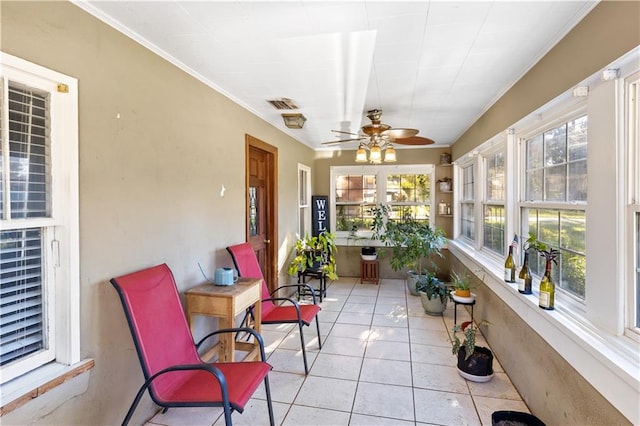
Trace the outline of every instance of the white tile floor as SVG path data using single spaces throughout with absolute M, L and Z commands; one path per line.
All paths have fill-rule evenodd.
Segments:
M 424 312 L 419 298 L 408 293 L 402 280 L 382 280 L 380 285 L 360 284 L 358 278 L 343 278 L 330 284 L 319 315 L 324 347 L 318 351 L 315 324 L 304 328 L 310 372 L 305 377 L 297 329 L 292 326 L 263 325 L 263 336 L 273 370 L 270 375 L 274 411 L 277 425 L 491 425 L 491 412 L 498 410 L 529 411 L 496 359 L 494 363 L 495 375 L 490 382 L 480 384 L 466 381 L 457 374 L 455 357 L 451 354 L 448 331 L 453 327 L 453 306 L 451 302 L 443 317 L 428 316 Z M 147 425 L 224 425 L 221 408 L 174 408 L 151 419 Z M 243 413 L 233 413 L 234 425 L 267 425 L 268 419 L 264 390 L 261 386 L 247 405 Z M 459 306 L 458 322 L 469 319 L 469 315 Z M 479 344 L 487 345 L 479 335 Z

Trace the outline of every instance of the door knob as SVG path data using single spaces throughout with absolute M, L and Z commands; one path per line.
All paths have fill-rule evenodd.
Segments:
M 268 240 L 264 240 L 265 245 L 266 244 L 270 244 L 270 240 L 266 239 Z

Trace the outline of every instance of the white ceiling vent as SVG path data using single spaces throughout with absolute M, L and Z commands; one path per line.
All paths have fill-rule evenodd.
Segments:
M 298 109 L 298 106 L 294 104 L 292 100 L 287 98 L 279 98 L 281 99 L 268 100 L 266 101 L 273 105 L 276 109 L 281 110 L 289 110 Z

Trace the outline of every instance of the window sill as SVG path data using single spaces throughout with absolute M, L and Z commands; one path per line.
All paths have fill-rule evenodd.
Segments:
M 481 278 L 483 272 L 485 284 L 567 361 L 608 400 L 630 420 L 635 424 L 639 423 L 637 402 L 640 386 L 640 346 L 626 336 L 618 336 L 606 330 L 600 329 L 586 318 L 570 303 L 556 302 L 556 310 L 546 311 L 539 308 L 535 288 L 533 295 L 523 295 L 518 292 L 516 284 L 510 284 L 503 281 L 503 266 L 481 251 L 477 251 L 460 241 L 449 240 L 449 249 L 464 265 Z
M 0 399 L 2 402 L 2 407 L 0 407 L 0 417 L 5 415 L 32 400 L 52 390 L 75 377 L 93 368 L 95 365 L 94 359 L 86 359 L 76 364 L 68 366 L 54 362 L 47 364 L 24 375 L 16 378 L 7 383 L 3 384 L 0 390 Z

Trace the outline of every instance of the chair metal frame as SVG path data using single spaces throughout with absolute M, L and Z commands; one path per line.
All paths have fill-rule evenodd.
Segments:
M 246 242 L 232 246 L 228 246 L 227 249 L 240 276 L 262 279 L 262 318 L 260 319 L 262 324 L 298 324 L 305 372 L 307 376 L 309 372 L 304 336 L 303 326 L 309 326 L 315 316 L 319 349 L 323 348 L 322 343 L 318 315 L 321 308 L 316 302 L 315 290 L 309 285 L 302 283 L 281 286 L 270 292 L 265 281 L 253 248 L 250 243 Z M 292 298 L 282 297 L 272 297 L 280 291 L 289 288 L 296 288 L 299 294 L 302 287 L 311 295 L 313 304 L 300 304 Z M 250 317 L 255 321 L 253 309 L 249 308 L 243 320 L 243 325 Z M 242 264 L 243 260 L 250 263 Z
M 234 395 L 248 399 L 255 391 L 260 382 L 264 383 L 271 426 L 275 425 L 268 374 L 272 368 L 266 361 L 263 339 L 255 330 L 245 327 L 222 329 L 211 332 L 195 343 L 186 321 L 173 275 L 166 264 L 162 264 L 109 280 L 119 295 L 142 369 L 145 381 L 138 391 L 122 423 L 123 426 L 128 424 L 144 393 L 147 389 L 152 400 L 165 411 L 171 407 L 223 407 L 226 426 L 232 426 L 231 414 L 235 411 L 243 413 L 245 401 L 233 400 Z M 181 318 L 174 334 L 180 337 L 172 341 L 176 345 L 167 352 L 176 351 L 179 358 L 183 353 L 186 363 L 168 365 L 163 368 L 157 366 L 165 360 L 152 360 L 148 356 L 148 345 L 137 323 L 137 315 L 135 303 L 130 301 L 132 292 L 148 295 L 147 300 L 152 300 L 154 293 L 142 287 L 149 284 L 140 282 L 151 279 L 156 281 L 151 285 L 173 285 L 172 290 L 165 289 L 162 305 L 164 310 L 180 308 Z M 260 347 L 261 361 L 248 362 L 210 363 L 200 360 L 198 350 L 203 343 L 213 337 L 222 333 L 247 333 L 256 339 Z M 241 375 L 251 384 L 246 388 L 238 388 L 232 380 Z M 212 392 L 216 393 L 216 388 L 206 388 L 210 385 L 219 388 L 220 398 L 205 400 Z M 210 382 L 201 376 L 196 377 L 199 371 L 211 374 Z M 171 392 L 166 391 L 167 381 L 173 377 Z M 191 347 L 180 347 L 180 342 L 190 342 Z M 164 386 L 160 396 L 157 386 Z M 188 395 L 189 400 L 181 399 L 184 395 Z M 195 382 L 197 386 L 187 387 Z M 172 372 L 178 374 L 171 377 Z

